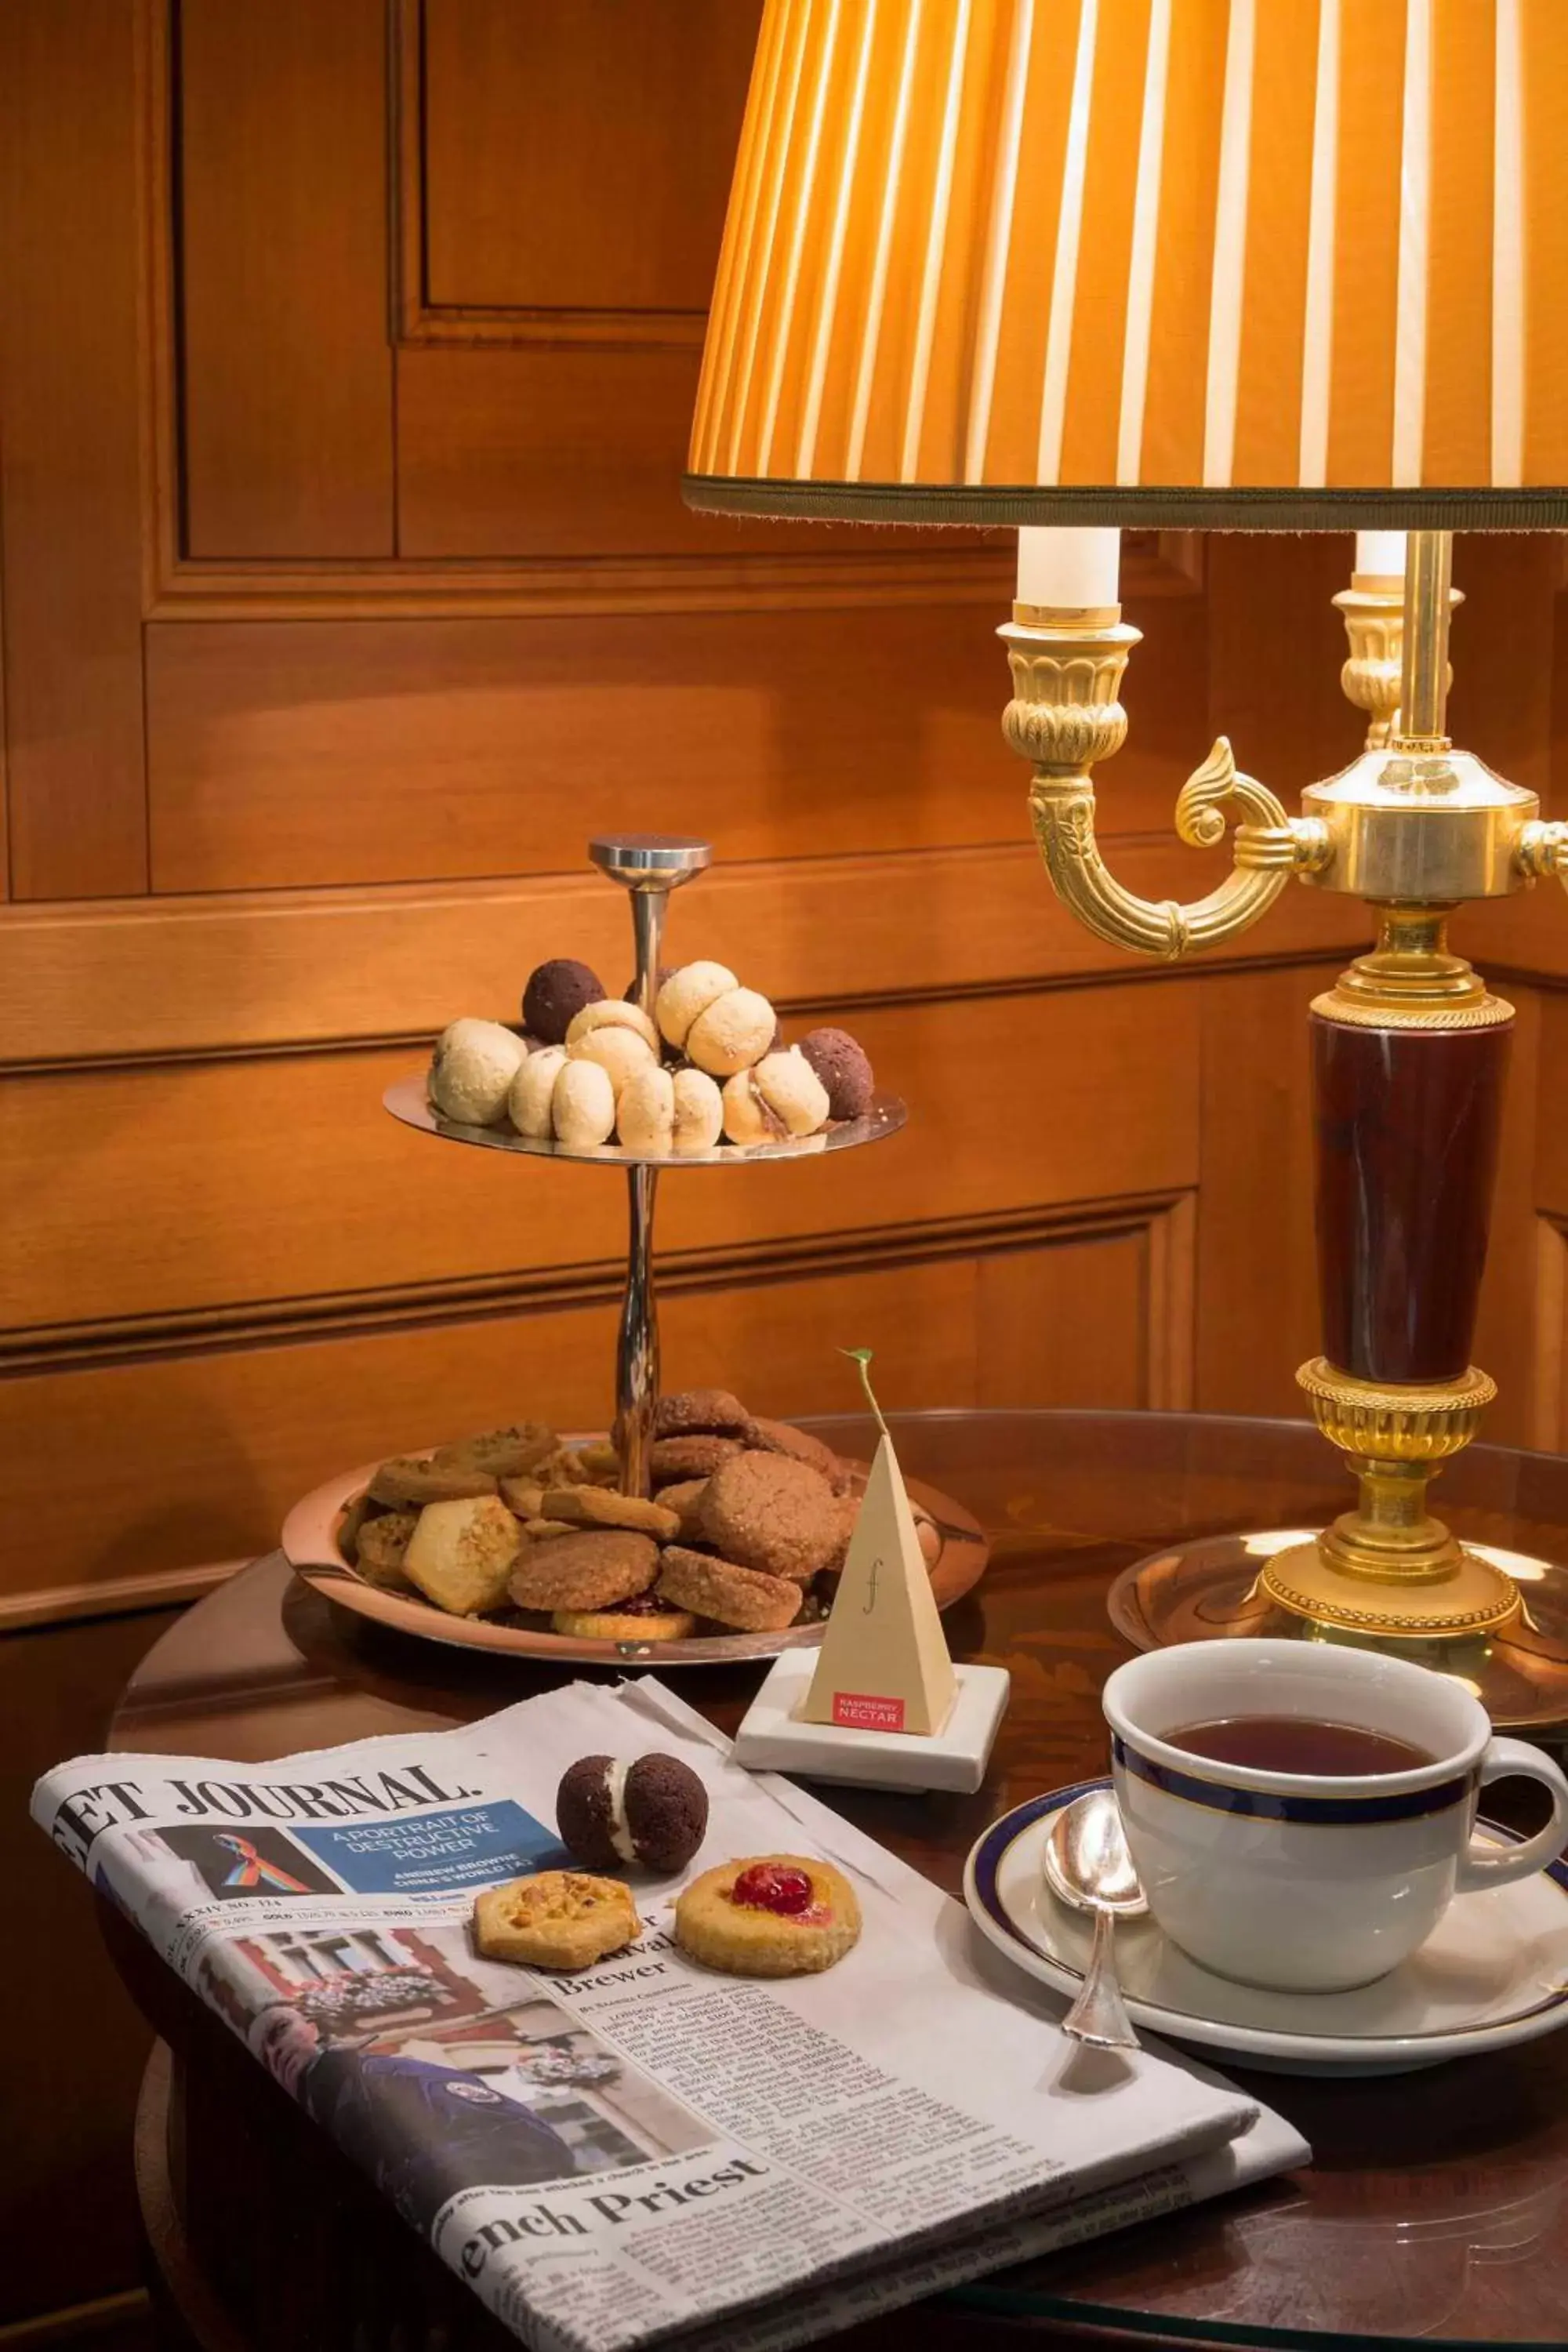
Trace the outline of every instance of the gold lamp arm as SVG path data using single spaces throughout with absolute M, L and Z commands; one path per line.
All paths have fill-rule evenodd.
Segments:
M 1015 692 L 1002 722 L 1008 744 L 1034 765 L 1029 805 L 1035 834 L 1056 891 L 1086 927 L 1112 945 L 1169 961 L 1240 933 L 1268 910 L 1292 874 L 1310 871 L 1329 855 L 1324 827 L 1315 819 L 1291 819 L 1273 792 L 1237 769 L 1227 740 L 1222 737 L 1181 790 L 1175 812 L 1176 833 L 1191 846 L 1213 847 L 1225 838 L 1227 801 L 1241 812 L 1233 840 L 1234 869 L 1214 891 L 1192 903 L 1146 901 L 1118 884 L 1103 862 L 1095 835 L 1094 762 L 1121 748 L 1128 720 L 1117 695 L 1129 654 L 1141 634 L 1109 613 L 1016 619 L 999 632 L 1007 645 Z
M 1531 881 L 1555 877 L 1568 888 L 1568 823 L 1531 821 L 1522 827 L 1516 854 L 1519 868 Z

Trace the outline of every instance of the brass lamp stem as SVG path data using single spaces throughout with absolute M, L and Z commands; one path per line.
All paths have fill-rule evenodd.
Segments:
M 1452 533 L 1446 530 L 1415 530 L 1408 535 L 1405 578 L 1400 709 L 1391 747 L 1399 751 L 1427 751 L 1449 749 L 1445 725 L 1448 662 Z

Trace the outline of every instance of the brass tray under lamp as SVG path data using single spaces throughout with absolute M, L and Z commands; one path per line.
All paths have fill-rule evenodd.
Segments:
M 1238 1636 L 1306 1640 L 1373 1649 L 1444 1672 L 1472 1687 L 1499 1727 L 1541 1733 L 1568 1724 L 1568 1572 L 1533 1557 L 1466 1537 L 1465 1551 L 1514 1581 L 1522 1603 L 1507 1624 L 1474 1633 L 1398 1642 L 1384 1632 L 1363 1637 L 1345 1628 L 1310 1622 L 1272 1600 L 1264 1580 L 1270 1563 L 1316 1543 L 1320 1529 L 1291 1528 L 1213 1534 L 1176 1542 L 1127 1567 L 1111 1586 L 1107 1609 L 1116 1630 L 1141 1652 L 1193 1641 Z

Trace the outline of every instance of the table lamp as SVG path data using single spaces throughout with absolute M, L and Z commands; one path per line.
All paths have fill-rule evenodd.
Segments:
M 1426 1507 L 1427 1480 L 1474 1433 L 1495 1383 L 1469 1362 L 1513 1011 L 1445 943 L 1451 908 L 1568 875 L 1568 830 L 1445 735 L 1452 530 L 1563 527 L 1568 496 L 1568 5 L 1551 0 L 767 0 L 711 307 L 685 496 L 720 512 L 1020 527 L 1017 598 L 1002 635 L 1014 680 L 1004 733 L 1033 769 L 1029 814 L 1053 886 L 1085 926 L 1121 948 L 1170 961 L 1237 936 L 1295 880 L 1369 901 L 1378 940 L 1310 1010 L 1323 1351 L 1298 1373 L 1318 1423 L 1360 1479 L 1360 1503 L 1325 1533 L 1273 1553 L 1225 1623 L 1405 1647 L 1485 1679 L 1494 1645 L 1530 1646 L 1546 1570 L 1526 1562 L 1531 1608 L 1505 1566 L 1455 1539 Z M 1144 902 L 1117 882 L 1096 846 L 1094 770 L 1126 737 L 1119 684 L 1140 634 L 1120 617 L 1119 527 L 1358 530 L 1344 686 L 1372 721 L 1365 751 L 1291 814 L 1217 741 L 1177 798 L 1176 830 L 1191 845 L 1231 844 L 1227 878 L 1191 904 Z

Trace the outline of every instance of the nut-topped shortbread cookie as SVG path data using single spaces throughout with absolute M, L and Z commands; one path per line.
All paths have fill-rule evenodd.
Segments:
M 474 1901 L 474 1938 L 485 1958 L 529 1966 L 567 1970 L 588 1966 L 633 1942 L 642 1933 L 642 1923 L 628 1890 L 622 1882 L 572 1870 L 545 1871 L 483 1891 Z

